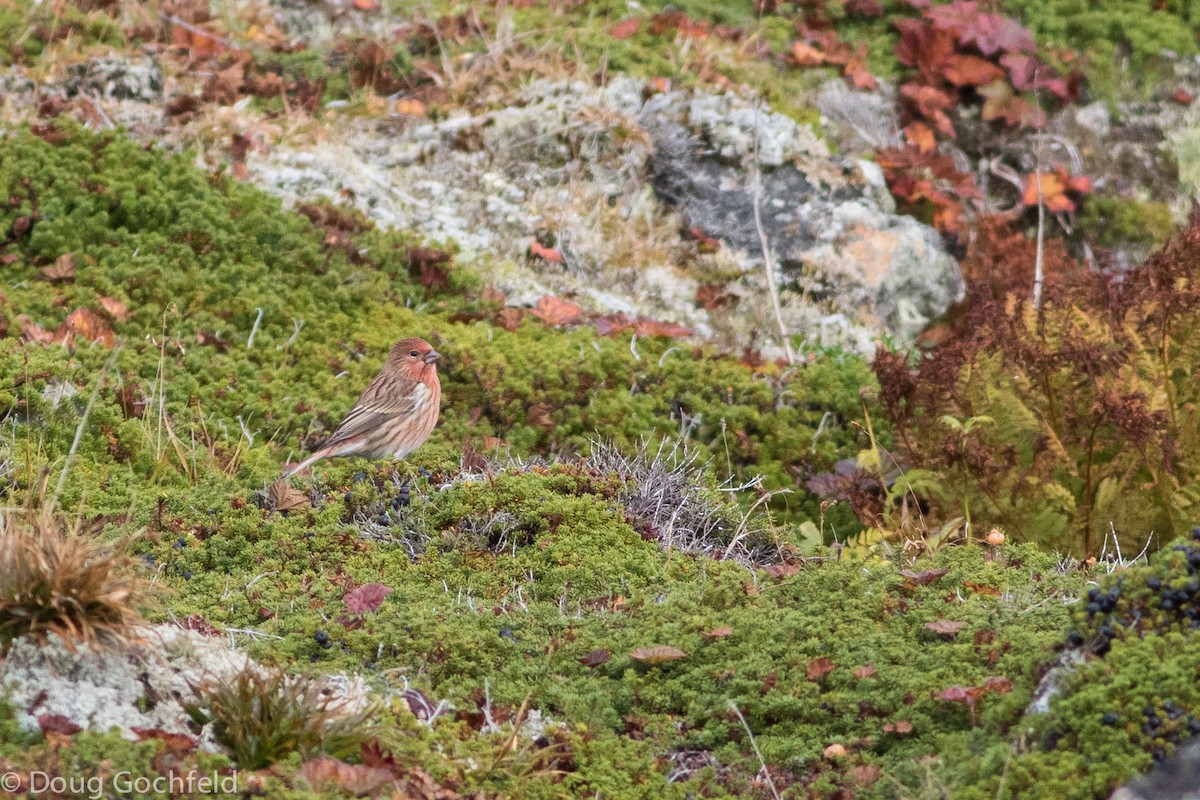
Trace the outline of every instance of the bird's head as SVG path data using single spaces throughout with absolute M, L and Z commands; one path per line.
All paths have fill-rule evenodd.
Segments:
M 399 341 L 393 346 L 389 355 L 389 362 L 413 379 L 436 377 L 436 363 L 442 356 L 428 342 L 420 338 L 407 338 Z

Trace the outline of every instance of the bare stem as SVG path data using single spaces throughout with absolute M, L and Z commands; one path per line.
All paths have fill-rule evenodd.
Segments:
M 754 221 L 761 247 L 768 290 L 778 331 L 782 341 L 788 363 L 794 365 L 796 358 L 791 346 L 790 336 L 784 321 L 776 278 L 775 264 L 761 216 L 761 197 L 762 193 L 761 172 L 759 157 L 759 145 L 761 124 L 759 119 L 760 107 L 756 100 L 753 160 L 752 169 L 752 197 Z

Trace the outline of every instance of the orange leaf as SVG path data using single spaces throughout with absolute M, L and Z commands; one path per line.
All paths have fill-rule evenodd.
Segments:
M 1058 175 L 1052 172 L 1048 173 L 1032 173 L 1026 176 L 1023 197 L 1023 203 L 1028 206 L 1036 206 L 1039 202 L 1039 187 L 1040 189 L 1040 199 L 1047 209 L 1054 212 L 1073 211 L 1075 207 L 1074 203 L 1065 194 L 1067 187 L 1064 180 Z
M 792 46 L 791 50 L 791 54 L 797 65 L 803 67 L 814 66 L 818 66 L 826 63 L 826 57 L 824 53 L 808 44 L 800 41 L 795 41 Z
M 115 340 L 113 331 L 91 310 L 84 308 L 73 310 L 55 336 L 66 343 L 74 334 L 90 342 L 99 342 L 111 347 Z
M 794 564 L 781 563 L 767 566 L 762 569 L 771 577 L 780 578 L 789 577 L 798 573 L 800 565 Z
M 629 38 L 639 30 L 641 26 L 641 19 L 629 18 L 617 22 L 608 29 L 608 33 L 613 39 L 624 40 Z
M 364 11 L 371 11 L 376 10 L 378 6 L 375 0 L 352 0 L 352 4 L 356 9 Z
M 330 786 L 340 787 L 355 796 L 365 795 L 395 780 L 390 770 L 362 765 L 352 765 L 334 758 L 323 757 L 302 763 L 296 775 L 315 788 Z
M 426 113 L 426 107 L 424 103 L 414 98 L 400 98 L 395 101 L 394 112 L 399 115 L 406 116 L 423 117 Z
M 553 296 L 544 296 L 538 301 L 537 305 L 530 313 L 552 326 L 567 325 L 576 323 L 582 320 L 584 316 L 584 311 L 582 307 L 568 300 Z
M 497 312 L 494 318 L 494 322 L 505 330 L 511 332 L 516 331 L 520 326 L 525 313 L 524 309 L 510 307 L 506 307 Z
M 645 648 L 639 648 L 629 653 L 632 659 L 639 662 L 654 665 L 684 658 L 687 654 L 677 648 L 669 646 L 657 646 Z
M 707 639 L 714 640 L 726 637 L 733 633 L 733 628 L 726 626 L 721 626 L 701 634 Z
M 878 671 L 874 665 L 868 664 L 856 668 L 853 672 L 854 677 L 861 679 L 865 679 L 874 677 L 877 675 Z
M 537 239 L 532 239 L 529 246 L 530 253 L 534 256 L 539 257 L 548 262 L 553 263 L 562 263 L 564 260 L 562 254 L 557 250 L 543 246 Z
M 920 153 L 927 153 L 932 152 L 936 146 L 936 140 L 934 132 L 927 124 L 918 121 L 911 123 L 904 128 L 904 133 L 907 140 L 911 145 L 917 148 Z

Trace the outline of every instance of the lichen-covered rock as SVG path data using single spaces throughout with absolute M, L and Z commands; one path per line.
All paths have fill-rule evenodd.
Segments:
M 225 637 L 206 636 L 171 625 L 160 625 L 145 630 L 140 644 L 126 648 L 91 649 L 79 646 L 70 649 L 57 637 L 42 645 L 24 637 L 13 642 L 0 664 L 0 681 L 21 725 L 30 731 L 40 730 L 38 718 L 47 715 L 60 715 L 79 728 L 106 731 L 115 728 L 126 738 L 135 739 L 137 728 L 187 732 L 187 716 L 178 699 L 192 695 L 192 685 L 203 680 L 222 680 L 239 672 L 252 663 L 246 655 L 233 648 Z
M 1111 800 L 1200 800 L 1200 741 L 1194 741 L 1181 748 L 1166 762 L 1156 767 L 1148 774 L 1119 789 L 1111 795 Z
M 963 295 L 963 281 L 957 264 L 945 250 L 934 230 L 910 217 L 898 216 L 877 167 L 854 159 L 831 159 L 821 147 L 798 136 L 796 122 L 764 109 L 713 118 L 707 106 L 680 94 L 657 97 L 640 115 L 655 142 L 655 186 L 661 196 L 680 211 L 688 223 L 736 248 L 744 269 L 756 269 L 763 261 L 762 236 L 781 267 L 779 278 L 784 295 L 784 317 L 790 328 L 822 341 L 870 352 L 873 338 L 884 332 L 907 342 Z M 760 175 L 754 169 L 756 128 Z

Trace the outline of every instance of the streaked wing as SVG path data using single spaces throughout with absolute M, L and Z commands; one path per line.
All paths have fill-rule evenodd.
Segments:
M 340 424 L 324 447 L 328 447 L 360 435 L 370 433 L 389 420 L 412 414 L 429 392 L 420 382 L 404 377 L 380 373 L 361 395 L 354 407 Z

